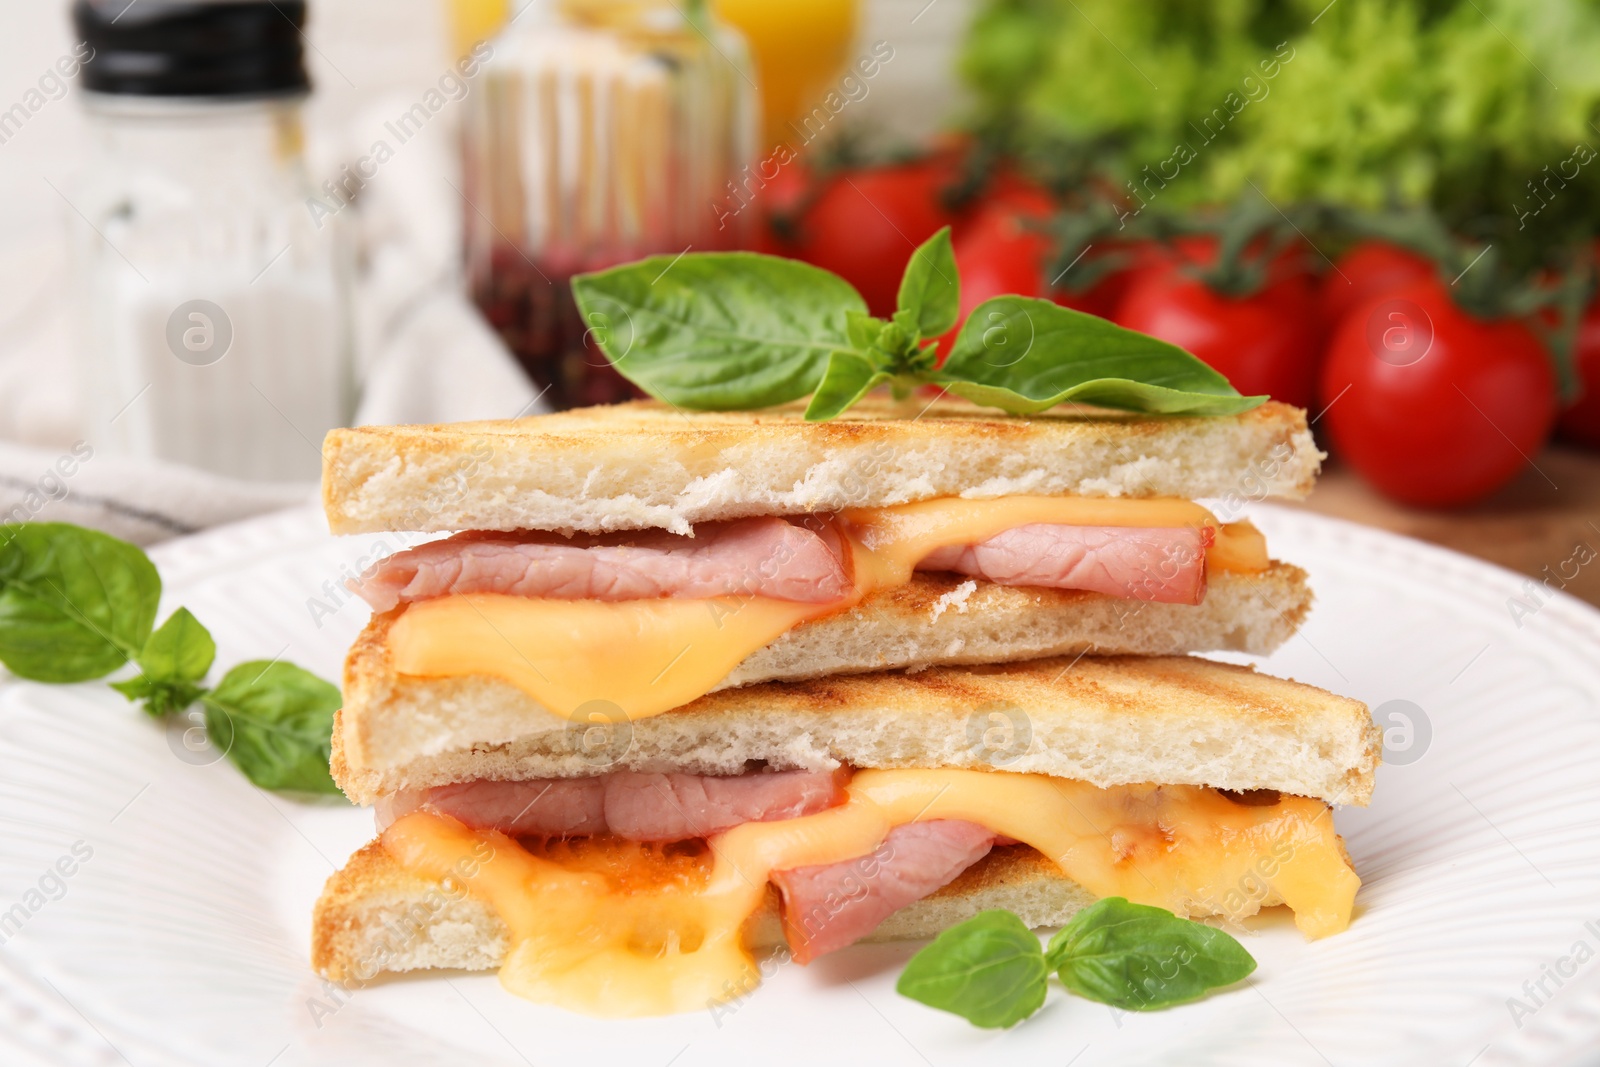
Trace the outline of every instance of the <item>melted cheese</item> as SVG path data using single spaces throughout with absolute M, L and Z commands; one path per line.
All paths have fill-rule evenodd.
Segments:
M 436 882 L 454 878 L 496 912 L 510 930 L 511 946 L 501 973 L 502 984 L 519 996 L 595 1015 L 621 1017 L 699 1010 L 749 992 L 761 979 L 741 935 L 746 921 L 763 906 L 771 872 L 867 856 L 897 824 L 941 818 L 967 819 L 1036 848 L 1095 896 L 1118 895 L 1190 916 L 1219 915 L 1235 921 L 1255 913 L 1266 899 L 1282 899 L 1307 937 L 1322 937 L 1345 929 L 1359 881 L 1341 855 L 1327 806 L 1307 798 L 1283 797 L 1274 805 L 1242 805 L 1213 790 L 1188 786 L 1131 786 L 1107 789 L 1041 775 L 942 769 L 861 771 L 853 778 L 845 805 L 802 818 L 742 825 L 710 839 L 710 866 L 643 878 L 628 872 L 661 868 L 661 859 L 645 855 L 636 867 L 579 862 L 544 849 L 539 856 L 496 831 L 473 831 L 444 816 L 416 812 L 396 822 L 381 836 L 384 848 L 406 870 Z
M 856 552 L 857 580 L 873 588 L 895 587 L 908 582 L 916 564 L 940 547 L 977 544 L 1009 529 L 1032 524 L 1153 528 L 1219 525 L 1206 508 L 1187 500 L 1014 496 L 987 500 L 944 498 L 885 508 L 849 510 L 841 514 Z
M 1218 538 L 1206 557 L 1210 570 L 1260 571 L 1268 565 L 1263 537 L 1248 523 L 1221 525 L 1207 509 L 1189 501 L 1016 496 L 991 500 L 941 499 L 881 509 L 858 509 L 841 515 L 857 583 L 851 597 L 831 604 L 804 604 L 756 596 L 693 600 L 669 598 L 614 602 L 533 598 L 491 594 L 459 594 L 410 604 L 388 630 L 388 647 L 392 668 L 403 674 L 432 677 L 488 675 L 517 686 L 555 714 L 577 721 L 654 716 L 697 699 L 715 688 L 737 664 L 801 622 L 846 609 L 873 591 L 904 585 L 911 577 L 916 563 L 938 548 L 979 543 L 1009 528 L 1032 523 L 1142 527 L 1213 526 Z
M 767 598 L 659 599 L 616 602 L 530 598 L 498 594 L 459 594 L 410 604 L 388 630 L 390 662 L 400 673 L 425 676 L 490 675 L 518 686 L 556 714 L 575 720 L 637 718 L 652 716 L 690 702 L 710 691 L 743 659 L 804 620 L 839 609 L 837 605 L 804 604 Z
M 1216 540 L 1207 553 L 1207 572 L 1224 571 L 1251 574 L 1265 570 L 1270 563 L 1263 534 L 1248 520 L 1216 526 Z

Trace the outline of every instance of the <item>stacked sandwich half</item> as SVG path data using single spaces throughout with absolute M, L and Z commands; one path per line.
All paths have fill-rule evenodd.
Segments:
M 805 423 L 796 411 L 685 415 L 653 401 L 503 422 L 335 431 L 327 441 L 323 493 L 335 533 L 445 533 L 381 560 L 359 584 L 375 615 L 349 655 L 332 772 L 353 802 L 375 806 L 379 836 L 329 880 L 315 917 L 314 965 L 335 981 L 424 968 L 497 968 L 513 992 L 594 1014 L 631 1015 L 696 1009 L 749 992 L 762 954 L 784 948 L 803 963 L 864 938 L 925 938 L 988 907 L 1009 907 L 1033 926 L 1058 925 L 1091 899 L 1112 895 L 1230 922 L 1283 903 L 1311 938 L 1344 929 L 1358 882 L 1332 826 L 1331 805 L 1367 803 L 1380 747 L 1362 703 L 1189 654 L 1222 649 L 1265 655 L 1290 637 L 1310 607 L 1303 571 L 1271 559 L 1261 534 L 1238 514 L 1249 500 L 1305 495 L 1320 464 L 1301 411 L 1272 403 L 1234 417 L 1160 418 L 1100 413 L 1007 418 L 947 399 L 913 419 L 867 401 L 831 423 Z

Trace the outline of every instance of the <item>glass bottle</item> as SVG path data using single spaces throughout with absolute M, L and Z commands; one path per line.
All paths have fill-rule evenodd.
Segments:
M 489 43 L 480 90 L 467 98 L 463 136 L 466 252 L 470 286 L 478 304 L 555 408 L 602 403 L 637 395 L 587 340 L 568 286 L 571 275 L 652 254 L 742 248 L 749 215 L 732 219 L 724 206 L 732 183 L 754 157 L 759 104 L 742 37 L 707 16 L 703 4 L 657 0 L 535 0 Z
M 318 476 L 322 435 L 350 418 L 355 397 L 345 247 L 340 226 L 307 178 L 302 155 L 301 106 L 309 87 L 300 55 L 305 0 L 245 0 L 212 6 L 166 0 L 78 0 L 73 11 L 79 34 L 96 52 L 84 68 L 85 97 L 95 161 L 92 174 L 71 199 L 86 223 L 80 246 L 86 306 L 83 327 L 92 440 L 108 454 L 175 461 L 237 478 L 271 481 L 313 480 Z

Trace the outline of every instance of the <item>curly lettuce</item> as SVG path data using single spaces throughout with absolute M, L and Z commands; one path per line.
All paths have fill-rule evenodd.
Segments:
M 1540 245 L 1600 230 L 1600 164 L 1574 162 L 1600 145 L 1600 3 L 1591 0 L 1368 0 L 1194 0 L 988 0 L 975 18 L 960 67 L 978 100 L 977 122 L 1007 122 L 1038 142 L 1090 145 L 1097 168 L 1121 188 L 1128 184 L 1174 208 L 1231 201 L 1252 185 L 1279 203 L 1320 201 L 1360 208 L 1431 206 L 1454 229 L 1534 254 Z

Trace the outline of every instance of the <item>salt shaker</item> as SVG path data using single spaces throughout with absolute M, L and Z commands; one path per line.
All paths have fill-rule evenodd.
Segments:
M 302 57 L 305 0 L 235 0 L 224 4 L 165 0 L 77 0 L 72 11 L 77 32 L 93 53 L 82 74 L 94 152 L 92 174 L 70 198 L 83 221 L 79 243 L 84 313 L 81 318 L 91 438 L 105 454 L 176 461 L 228 476 L 264 482 L 316 479 L 322 434 L 350 418 L 355 392 L 348 294 L 349 258 L 339 219 L 324 218 L 302 162 L 301 106 L 310 88 Z

